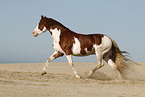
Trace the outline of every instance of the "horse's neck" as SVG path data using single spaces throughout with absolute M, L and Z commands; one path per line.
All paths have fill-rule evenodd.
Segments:
M 50 30 L 52 33 L 53 41 L 55 42 L 59 42 L 60 40 L 60 38 L 61 30 L 56 28 L 54 29 L 50 29 Z

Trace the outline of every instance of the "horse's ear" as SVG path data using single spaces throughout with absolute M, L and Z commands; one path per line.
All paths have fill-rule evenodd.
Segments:
M 42 20 L 44 17 L 42 14 L 41 16 Z

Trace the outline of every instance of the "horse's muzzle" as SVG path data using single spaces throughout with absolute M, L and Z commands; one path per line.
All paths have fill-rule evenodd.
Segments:
M 32 32 L 33 36 L 36 37 L 38 36 L 38 33 L 34 32 Z

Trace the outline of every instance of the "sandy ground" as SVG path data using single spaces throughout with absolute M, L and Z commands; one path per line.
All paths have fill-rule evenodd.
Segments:
M 0 97 L 145 97 L 145 62 L 140 62 L 141 66 L 134 66 L 136 71 L 132 72 L 130 70 L 127 74 L 127 80 L 121 81 L 117 80 L 117 76 L 115 72 L 107 64 L 102 68 L 100 70 L 96 71 L 92 78 L 86 78 L 87 73 L 94 67 L 96 66 L 96 63 L 75 63 L 76 68 L 84 79 L 76 79 L 75 76 L 72 71 L 68 64 L 69 63 L 59 63 L 52 62 L 49 66 L 48 72 L 46 75 L 42 76 L 40 74 L 44 63 L 28 63 L 6 64 L 0 64 Z

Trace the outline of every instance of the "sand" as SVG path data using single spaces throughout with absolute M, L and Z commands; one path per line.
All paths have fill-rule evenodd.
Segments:
M 104 67 L 97 71 L 95 73 L 92 78 L 87 78 L 86 76 L 89 71 L 94 67 L 96 66 L 96 63 L 75 63 L 75 67 L 83 78 L 85 79 L 76 79 L 68 63 L 61 63 L 63 62 L 57 63 L 53 62 L 49 65 L 47 74 L 43 76 L 40 75 L 44 63 L 28 63 L 6 64 L 0 64 L 0 97 L 145 97 L 145 62 L 140 62 L 141 66 L 133 66 L 135 67 L 135 71 L 134 72 L 128 71 L 127 74 L 127 79 L 123 81 L 118 80 L 117 76 L 113 69 L 106 64 L 105 65 Z

